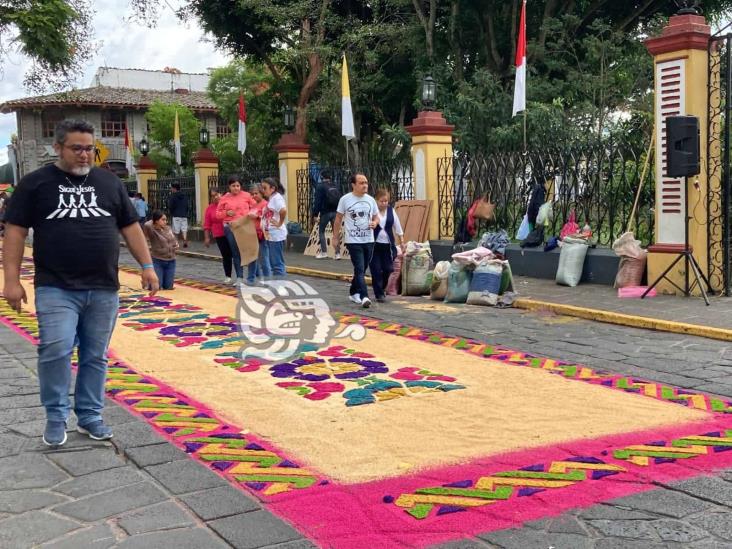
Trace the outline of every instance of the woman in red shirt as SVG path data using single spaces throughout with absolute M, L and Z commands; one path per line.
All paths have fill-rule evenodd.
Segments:
M 229 244 L 232 254 L 234 269 L 237 275 L 232 284 L 243 283 L 244 279 L 240 253 L 234 234 L 228 224 L 248 214 L 253 202 L 251 195 L 247 192 L 242 190 L 238 176 L 230 176 L 228 182 L 229 188 L 229 192 L 222 196 L 218 204 L 215 217 L 223 222 L 224 230 L 224 234 Z
M 225 275 L 224 283 L 229 285 L 232 281 L 231 277 L 233 260 L 231 248 L 224 233 L 223 221 L 216 217 L 217 208 L 221 198 L 221 194 L 216 190 L 211 189 L 209 199 L 209 205 L 205 211 L 203 228 L 204 230 L 204 244 L 207 248 L 211 245 L 211 240 L 214 239 L 222 257 L 223 267 Z

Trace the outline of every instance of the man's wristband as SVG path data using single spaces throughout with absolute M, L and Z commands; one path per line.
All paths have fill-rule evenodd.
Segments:
M 153 268 L 153 264 L 151 263 L 146 263 L 141 265 L 142 270 L 151 269 Z

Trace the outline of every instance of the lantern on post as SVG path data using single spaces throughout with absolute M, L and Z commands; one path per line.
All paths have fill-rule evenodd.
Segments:
M 209 143 L 209 133 L 208 129 L 204 126 L 202 126 L 199 131 L 199 141 L 200 145 L 204 148 L 206 148 Z
M 293 106 L 287 105 L 283 110 L 283 119 L 284 125 L 287 130 L 291 132 L 295 126 L 295 112 Z
M 140 152 L 143 156 L 147 156 L 147 155 L 149 151 L 149 144 L 146 138 L 147 137 L 143 137 L 139 144 L 139 148 Z
M 429 75 L 423 79 L 422 86 L 422 102 L 424 110 L 433 110 L 435 105 L 436 99 L 436 89 L 437 85 L 433 78 Z

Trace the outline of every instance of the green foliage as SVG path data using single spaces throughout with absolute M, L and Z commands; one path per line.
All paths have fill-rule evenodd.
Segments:
M 240 59 L 236 59 L 227 65 L 212 72 L 208 87 L 208 94 L 217 107 L 220 115 L 234 131 L 233 135 L 213 145 L 212 149 L 220 158 L 222 163 L 234 163 L 239 167 L 241 160 L 241 156 L 237 149 L 238 108 L 239 94 L 243 92 L 247 109 L 247 144 L 246 155 L 263 163 L 276 161 L 276 154 L 273 147 L 279 138 L 282 126 L 282 103 L 277 92 L 273 89 L 274 79 L 270 72 L 262 65 Z
M 201 123 L 189 108 L 179 104 L 167 104 L 157 101 L 151 105 L 145 115 L 150 128 L 148 136 L 150 143 L 150 157 L 158 166 L 158 175 L 174 175 L 179 168 L 175 163 L 175 156 L 173 143 L 175 115 L 178 112 L 181 144 L 181 157 L 183 171 L 187 173 L 192 172 L 191 156 L 199 148 L 198 137 Z
M 31 2 L 21 2 L 17 0 L 0 0 L 0 37 L 15 36 L 9 41 L 18 43 L 22 52 L 32 60 L 33 64 L 26 73 L 24 83 L 27 88 L 36 91 L 48 89 L 60 89 L 69 85 L 91 55 L 94 45 L 91 40 L 91 6 L 87 0 L 39 0 Z M 9 52 L 9 46 L 2 42 L 0 46 L 0 56 L 5 57 Z

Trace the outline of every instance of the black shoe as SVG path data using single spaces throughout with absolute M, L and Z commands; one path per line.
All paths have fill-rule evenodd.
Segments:
M 378 303 L 382 303 L 386 302 L 386 300 L 385 296 L 379 296 L 375 298 Z

